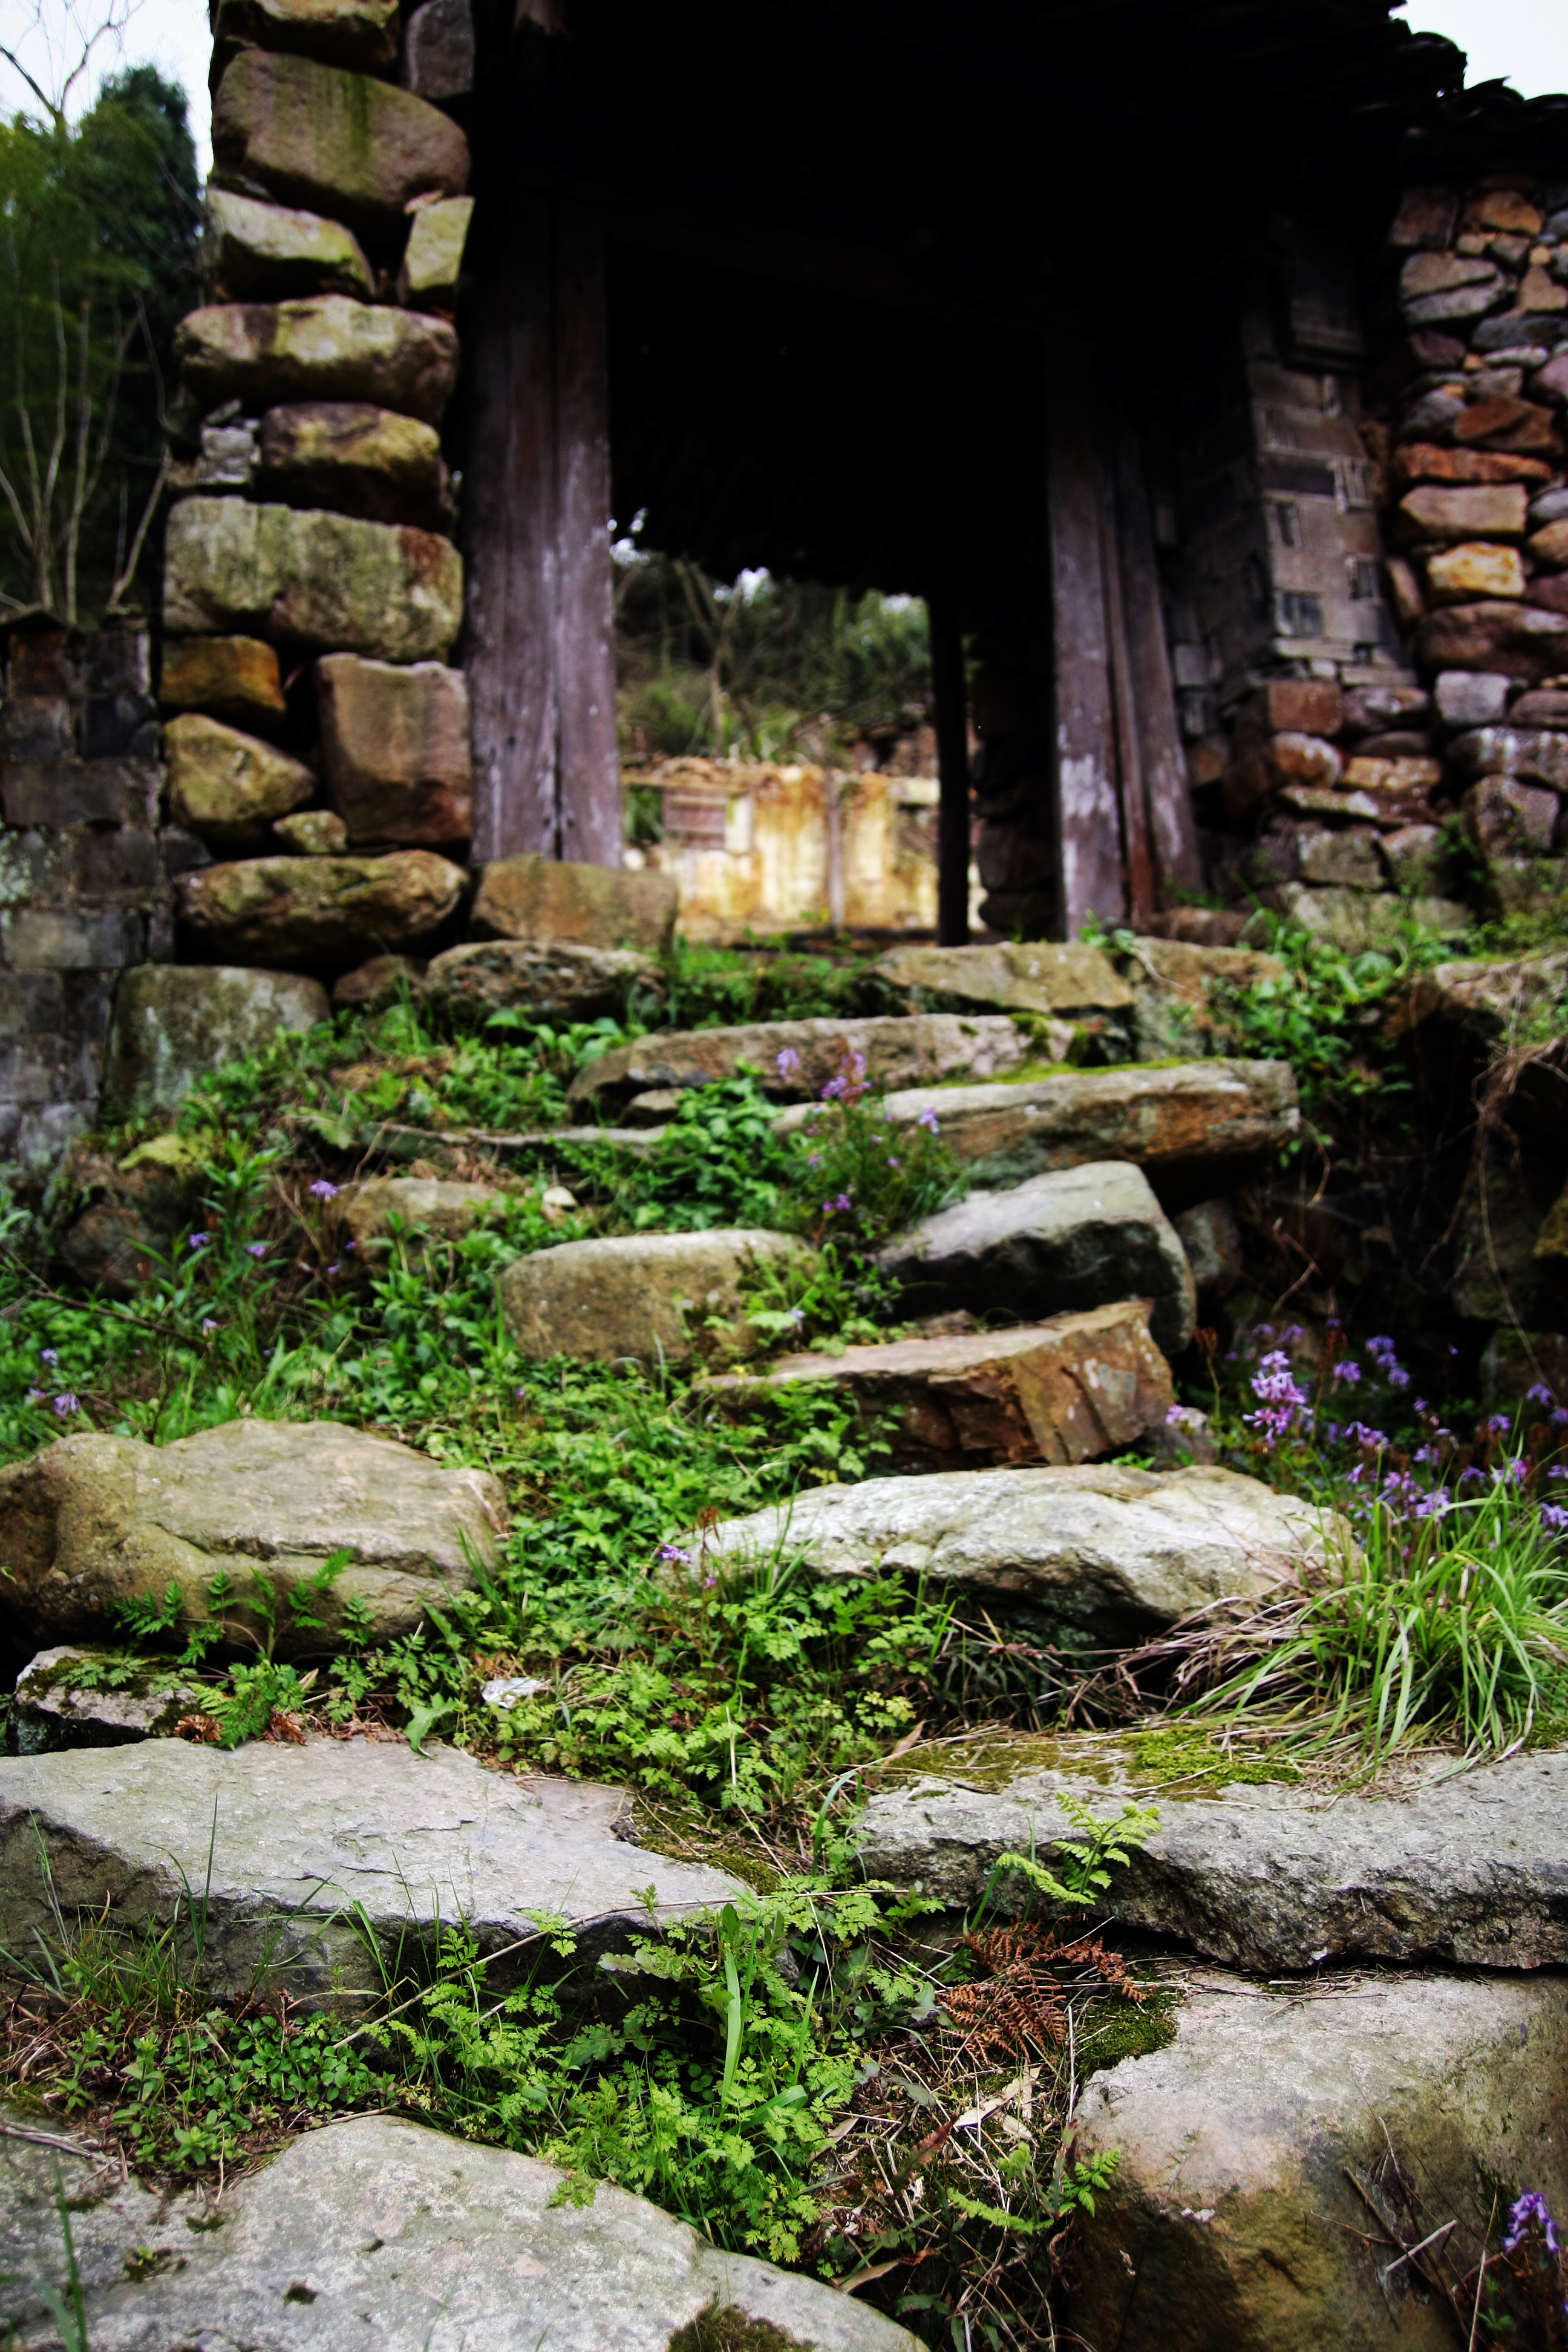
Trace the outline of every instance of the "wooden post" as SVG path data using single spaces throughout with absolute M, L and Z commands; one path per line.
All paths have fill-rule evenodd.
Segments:
M 1118 541 L 1118 520 L 1114 500 L 1102 515 L 1101 551 L 1105 572 L 1108 629 L 1122 838 L 1125 849 L 1128 915 L 1133 930 L 1145 932 L 1155 909 L 1155 879 L 1151 848 L 1140 730 L 1130 669 L 1128 633 Z
M 1071 340 L 1054 345 L 1047 355 L 1047 503 L 1050 556 L 1055 680 L 1054 808 L 1059 874 L 1059 937 L 1074 939 L 1090 913 L 1119 924 L 1127 916 L 1116 766 L 1115 730 L 1102 528 L 1108 488 L 1101 462 L 1100 402 L 1091 349 Z
M 622 837 L 616 724 L 603 232 L 579 209 L 523 194 L 511 200 L 490 239 L 470 348 L 474 407 L 463 493 L 468 608 L 464 656 L 472 709 L 475 780 L 474 857 L 480 861 L 525 853 L 619 865 Z
M 938 818 L 938 943 L 943 946 L 966 945 L 969 940 L 970 797 L 966 686 L 961 615 L 956 603 L 945 588 L 927 599 L 940 790 Z
M 1201 892 L 1203 876 L 1174 696 L 1145 478 L 1136 433 L 1124 425 L 1118 436 L 1116 469 L 1116 512 L 1130 688 L 1136 727 L 1142 783 L 1155 870 L 1161 893 L 1168 904 L 1175 891 Z

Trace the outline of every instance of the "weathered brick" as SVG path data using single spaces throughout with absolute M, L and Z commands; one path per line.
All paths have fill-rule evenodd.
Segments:
M 145 824 L 155 821 L 159 784 L 158 772 L 152 763 L 113 760 L 85 761 L 12 761 L 0 765 L 0 803 L 6 823 L 16 827 L 62 826 L 77 824 Z
M 62 696 L 14 694 L 0 710 L 0 757 L 51 760 L 69 757 L 76 749 L 74 711 L 68 699 Z
M 61 974 L 50 971 L 0 972 L 0 1038 L 8 1039 L 62 1028 L 67 1018 L 67 996 Z
M 0 911 L 0 951 L 11 970 L 112 970 L 139 961 L 143 951 L 143 921 L 132 908 L 65 909 L 22 906 Z
M 119 828 L 107 832 L 89 829 L 77 836 L 77 887 L 86 896 L 106 896 L 121 893 L 145 894 L 156 888 L 162 879 L 156 835 L 148 829 Z

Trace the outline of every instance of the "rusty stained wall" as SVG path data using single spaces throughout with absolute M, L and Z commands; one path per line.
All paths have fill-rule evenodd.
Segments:
M 625 772 L 626 788 L 659 793 L 664 838 L 626 856 L 675 876 L 680 884 L 680 928 L 689 937 L 717 943 L 753 931 L 799 929 L 831 922 L 857 929 L 931 931 L 936 923 L 935 826 L 938 789 L 936 779 L 832 770 L 807 763 L 731 762 L 694 757 Z

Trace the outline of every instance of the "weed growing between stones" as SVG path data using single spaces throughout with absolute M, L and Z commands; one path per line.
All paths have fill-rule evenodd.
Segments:
M 1111 2175 L 1114 2158 L 1076 2159 L 1071 2123 L 1082 2082 L 1098 2067 L 1170 2039 L 1167 1998 L 1093 1932 L 1078 1928 L 1155 1817 L 1131 1807 L 1104 1825 L 1080 1817 L 1047 1889 L 1025 1856 L 999 1864 L 1022 1879 L 1026 1907 L 999 1923 L 983 1900 L 968 1921 L 943 1922 L 931 1901 L 877 1885 L 844 1884 L 849 1852 L 829 1833 L 818 1869 L 705 1919 L 679 1922 L 584 1970 L 564 1923 L 542 1918 L 531 1974 L 498 1997 L 474 1940 L 460 1925 L 441 1930 L 432 1951 L 384 1961 L 384 1999 L 359 2024 L 251 2000 L 214 2006 L 171 1927 L 127 1937 L 97 1920 L 58 1931 L 31 1964 L 14 1958 L 0 2072 L 9 2090 L 164 2175 L 213 2176 L 337 2111 L 389 2107 L 478 2140 L 519 2149 L 564 2168 L 563 2196 L 585 2204 L 604 2179 L 652 2198 L 727 2247 L 804 2265 L 866 2294 L 930 2342 L 1037 2343 L 1044 2298 L 1070 2252 L 1071 2223 Z

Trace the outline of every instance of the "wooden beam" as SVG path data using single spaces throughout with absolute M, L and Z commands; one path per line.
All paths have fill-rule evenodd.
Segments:
M 1101 527 L 1108 489 L 1100 456 L 1100 405 L 1092 351 L 1086 342 L 1062 341 L 1049 353 L 1047 375 L 1047 506 L 1049 548 L 1055 688 L 1053 814 L 1058 864 L 1058 937 L 1074 939 L 1090 914 L 1119 924 L 1127 914 L 1116 767 L 1115 726 Z
M 1116 463 L 1116 513 L 1129 677 L 1148 827 L 1160 895 L 1169 905 L 1177 893 L 1200 893 L 1203 876 L 1170 663 L 1151 514 L 1140 446 L 1132 427 L 1124 425 L 1118 435 Z
M 944 589 L 927 599 L 940 793 L 938 818 L 938 941 L 942 946 L 966 945 L 969 938 L 970 797 L 966 683 L 961 613 L 950 592 Z
M 469 346 L 474 401 L 463 498 L 467 592 L 464 661 L 470 695 L 475 762 L 474 856 L 479 861 L 527 853 L 619 865 L 622 817 L 616 758 L 603 233 L 573 210 L 525 194 L 510 200 L 492 236 Z
M 625 844 L 618 761 L 613 566 L 610 546 L 610 444 L 605 299 L 605 240 L 602 224 L 591 215 L 563 207 L 557 209 L 555 254 L 557 539 L 557 686 L 559 718 L 559 856 L 564 859 L 619 866 Z
M 1156 891 L 1147 810 L 1139 726 L 1130 670 L 1129 646 L 1115 499 L 1108 499 L 1101 511 L 1101 554 L 1105 571 L 1108 641 L 1115 730 L 1116 771 L 1125 864 L 1128 918 L 1134 931 L 1146 932 L 1155 909 Z

